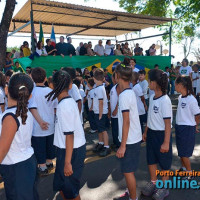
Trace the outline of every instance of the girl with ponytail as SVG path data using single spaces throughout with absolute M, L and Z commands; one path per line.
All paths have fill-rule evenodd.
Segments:
M 161 70 L 157 69 L 151 69 L 149 72 L 149 88 L 155 92 L 155 95 L 151 95 L 149 105 L 148 115 L 147 126 L 143 135 L 143 140 L 146 141 L 147 155 L 147 161 L 149 169 L 151 180 L 145 187 L 141 192 L 146 196 L 153 196 L 153 199 L 163 199 L 169 195 L 169 190 L 165 189 L 160 189 L 156 190 L 157 175 L 156 177 L 157 164 L 159 164 L 161 169 L 164 171 L 166 170 L 170 170 L 172 161 L 172 145 L 171 138 L 172 110 L 172 106 L 171 101 L 167 94 L 168 78 L 166 73 Z M 170 177 L 166 176 L 162 176 L 162 181 L 165 182 Z
M 28 102 L 32 92 L 33 88 L 33 83 L 30 77 L 22 73 L 19 73 L 11 77 L 8 87 L 5 88 L 6 95 L 8 96 L 8 107 L 1 117 L 0 126 L 1 133 L 0 134 L 0 173 L 3 177 L 6 194 L 7 199 L 19 200 L 23 199 L 38 200 L 37 190 L 35 186 L 36 174 L 36 162 L 33 149 L 31 146 L 31 142 L 33 123 L 33 118 L 31 114 L 28 110 Z
M 178 106 L 176 116 L 176 123 L 175 128 L 176 138 L 176 142 L 178 153 L 179 158 L 180 156 L 182 167 L 178 170 L 181 171 L 186 171 L 190 172 L 191 170 L 191 166 L 189 158 L 192 156 L 194 148 L 195 142 L 195 132 L 199 132 L 197 128 L 197 126 L 199 123 L 200 110 L 196 99 L 194 96 L 191 78 L 188 76 L 182 77 L 184 76 L 180 76 L 176 79 L 175 83 L 175 87 L 177 92 L 182 94 L 178 97 Z M 188 177 L 184 177 L 185 179 L 189 179 L 193 178 L 189 176 Z
M 56 112 L 55 132 L 54 139 L 54 144 L 57 148 L 56 157 L 57 157 L 56 164 L 56 168 L 53 185 L 54 191 L 60 191 L 61 196 L 65 199 L 69 199 L 80 200 L 79 189 L 80 191 L 80 180 L 83 169 L 86 150 L 85 143 L 85 136 L 83 128 L 79 114 L 79 110 L 75 101 L 68 93 L 72 86 L 72 80 L 69 74 L 65 71 L 60 71 L 56 72 L 53 76 L 53 91 L 49 93 L 46 97 L 48 101 L 58 98 L 58 104 Z

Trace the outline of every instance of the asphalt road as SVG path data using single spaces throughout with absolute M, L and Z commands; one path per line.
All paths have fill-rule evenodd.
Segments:
M 100 158 L 94 154 L 93 154 L 91 150 L 97 141 L 97 134 L 88 134 L 88 124 L 86 124 L 86 128 L 87 148 L 87 154 L 86 163 L 84 171 L 81 182 L 82 188 L 80 193 L 82 200 L 111 200 L 115 197 L 117 197 L 125 192 L 126 186 L 125 181 L 120 171 L 119 161 L 116 157 L 114 152 L 109 156 L 105 158 Z M 137 188 L 137 193 L 140 200 L 151 200 L 151 198 L 147 198 L 140 195 L 141 190 L 149 179 L 148 169 L 146 162 L 146 149 L 144 143 L 141 148 L 140 162 L 138 171 L 136 172 Z M 39 178 L 38 183 L 38 189 L 41 200 L 62 200 L 59 194 L 56 194 L 52 189 L 53 177 L 53 173 L 46 177 Z M 170 196 L 165 200 L 200 200 L 200 190 L 194 190 L 190 189 L 186 190 L 170 190 Z M 191 157 L 192 169 L 200 172 L 200 134 L 196 134 L 196 142 L 195 149 L 192 159 Z M 172 129 L 173 141 L 173 157 L 172 170 L 176 170 L 180 168 L 180 164 L 176 148 L 174 134 L 174 129 Z M 6 200 L 3 185 L 3 183 L 0 183 L 0 200 Z M 174 114 L 175 114 L 176 107 L 177 103 L 177 98 L 172 98 Z M 109 130 L 110 141 L 111 139 L 111 134 Z M 200 181 L 198 177 L 198 181 Z

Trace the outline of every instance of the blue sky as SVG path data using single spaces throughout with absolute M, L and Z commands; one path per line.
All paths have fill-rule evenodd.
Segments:
M 124 11 L 123 9 L 119 7 L 119 5 L 116 1 L 112 0 L 91 0 L 87 2 L 84 2 L 84 0 L 56 0 L 62 2 L 76 4 L 95 7 L 98 8 L 120 11 Z M 134 48 L 134 44 L 138 42 L 143 48 L 144 50 L 148 49 L 151 44 L 153 43 L 157 43 L 158 40 L 162 40 L 162 38 L 161 37 L 158 37 L 154 38 L 142 40 L 139 40 L 134 42 L 130 42 L 130 46 Z M 8 37 L 7 46 L 10 47 L 19 46 L 24 42 L 22 41 L 26 40 L 30 42 L 30 38 L 24 37 L 21 38 L 17 37 Z M 172 54 L 175 55 L 175 60 L 174 58 L 173 62 L 177 61 L 182 60 L 183 56 L 183 49 L 181 44 L 177 45 L 178 44 L 174 44 L 172 48 Z M 145 29 L 141 31 L 141 36 L 144 36 L 153 35 L 161 32 L 153 28 L 148 28 L 150 29 Z M 14 16 L 26 2 L 26 0 L 17 0 L 17 4 L 14 13 Z M 81 41 L 86 42 L 89 40 L 87 39 L 83 39 L 86 37 L 80 37 L 72 36 L 75 38 L 82 38 L 80 39 L 74 39 L 72 44 L 76 47 Z M 6 0 L 2 0 L 0 4 L 0 19 L 1 19 Z M 133 33 L 128 35 L 128 38 L 136 38 L 139 36 Z M 198 44 L 198 40 L 194 42 L 193 48 L 197 48 Z M 196 60 L 193 55 L 189 55 L 189 59 L 196 61 Z M 169 49 L 168 44 L 166 47 L 163 41 L 163 49 Z M 97 43 L 97 40 L 92 40 L 93 46 Z M 123 40 L 125 36 L 122 36 L 117 39 L 119 40 Z M 16 35 L 21 35 L 23 36 L 25 34 L 21 34 L 17 33 Z M 28 35 L 30 34 L 26 34 L 26 36 Z M 160 50 L 157 51 L 160 52 Z

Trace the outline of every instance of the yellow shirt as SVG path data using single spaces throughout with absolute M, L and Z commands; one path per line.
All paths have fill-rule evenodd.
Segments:
M 29 48 L 23 48 L 23 51 L 24 57 L 27 57 L 31 55 L 31 52 Z

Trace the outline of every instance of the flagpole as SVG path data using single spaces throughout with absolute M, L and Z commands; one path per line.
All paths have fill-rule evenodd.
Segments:
M 32 53 L 35 53 L 35 48 L 34 33 L 34 29 L 33 14 L 33 7 L 32 0 L 31 1 L 31 9 L 30 13 L 31 25 L 31 41 Z

